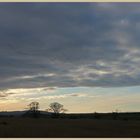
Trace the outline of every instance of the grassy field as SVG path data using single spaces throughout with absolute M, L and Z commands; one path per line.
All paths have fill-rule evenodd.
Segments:
M 95 137 L 120 137 L 118 138 L 124 137 L 128 138 L 135 137 L 140 137 L 140 121 L 128 120 L 129 121 L 123 120 L 106 120 L 86 119 L 55 119 L 35 118 L 37 119 L 29 118 L 0 118 L 0 137 L 14 137 L 21 137 L 19 138 L 26 137 L 30 137 L 34 138 L 35 137 L 46 137 L 55 138 L 55 137 L 59 138 L 64 137 L 69 138 L 76 137 L 74 138 Z

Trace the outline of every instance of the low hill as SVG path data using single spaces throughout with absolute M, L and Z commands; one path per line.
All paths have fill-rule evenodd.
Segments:
M 86 119 L 106 119 L 110 120 L 111 119 L 116 120 L 114 119 L 125 120 L 140 120 L 140 112 L 123 112 L 119 113 L 115 112 L 111 113 L 68 113 L 64 114 L 64 113 L 57 114 L 49 112 L 43 111 L 41 111 L 41 110 L 34 113 L 32 111 L 26 110 L 24 111 L 15 111 L 7 112 L 9 111 L 5 112 L 0 112 L 0 117 L 30 117 L 28 118 L 32 117 L 47 118 L 59 118 L 66 119 L 64 118 L 73 119 L 83 119 L 81 118 Z

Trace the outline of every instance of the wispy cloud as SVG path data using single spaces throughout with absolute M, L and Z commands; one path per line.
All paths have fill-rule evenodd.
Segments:
M 54 99 L 60 99 L 74 97 L 79 97 L 77 98 L 86 97 L 93 97 L 95 96 L 90 96 L 86 94 L 82 93 L 69 93 L 71 94 L 67 94 L 53 95 L 46 95 L 38 96 L 31 98 L 33 97 L 26 99 L 28 98 L 22 98 L 22 99 L 30 101 L 35 100 L 41 100 L 44 99 L 42 100 L 47 99 L 49 100 Z
M 57 89 L 55 87 L 51 88 L 53 87 L 42 87 L 40 88 L 19 88 L 13 89 L 1 90 L 0 93 L 0 97 L 8 97 L 9 99 L 9 96 L 12 97 L 16 98 L 17 97 L 21 98 L 23 96 L 27 96 L 27 97 L 36 94 L 34 95 L 38 94 L 36 95 L 40 94 L 38 95 L 46 93 L 49 94 L 47 93 L 52 93 Z

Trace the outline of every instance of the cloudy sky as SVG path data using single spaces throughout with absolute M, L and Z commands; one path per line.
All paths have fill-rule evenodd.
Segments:
M 140 3 L 0 3 L 0 110 L 22 110 L 32 101 L 40 101 L 40 109 L 46 109 L 49 103 L 56 101 L 61 103 L 71 112 L 89 112 L 100 111 L 102 112 L 113 111 L 117 109 L 123 111 L 140 111 L 140 26 Z

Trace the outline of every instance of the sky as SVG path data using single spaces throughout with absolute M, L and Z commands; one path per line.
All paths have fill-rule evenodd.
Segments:
M 0 111 L 22 110 L 27 109 L 27 105 L 33 101 L 39 101 L 41 110 L 46 110 L 51 102 L 58 102 L 64 105 L 68 112 L 81 112 L 85 113 L 98 112 L 111 112 L 117 110 L 123 112 L 140 111 L 140 38 L 140 3 L 56 3 L 0 3 Z

